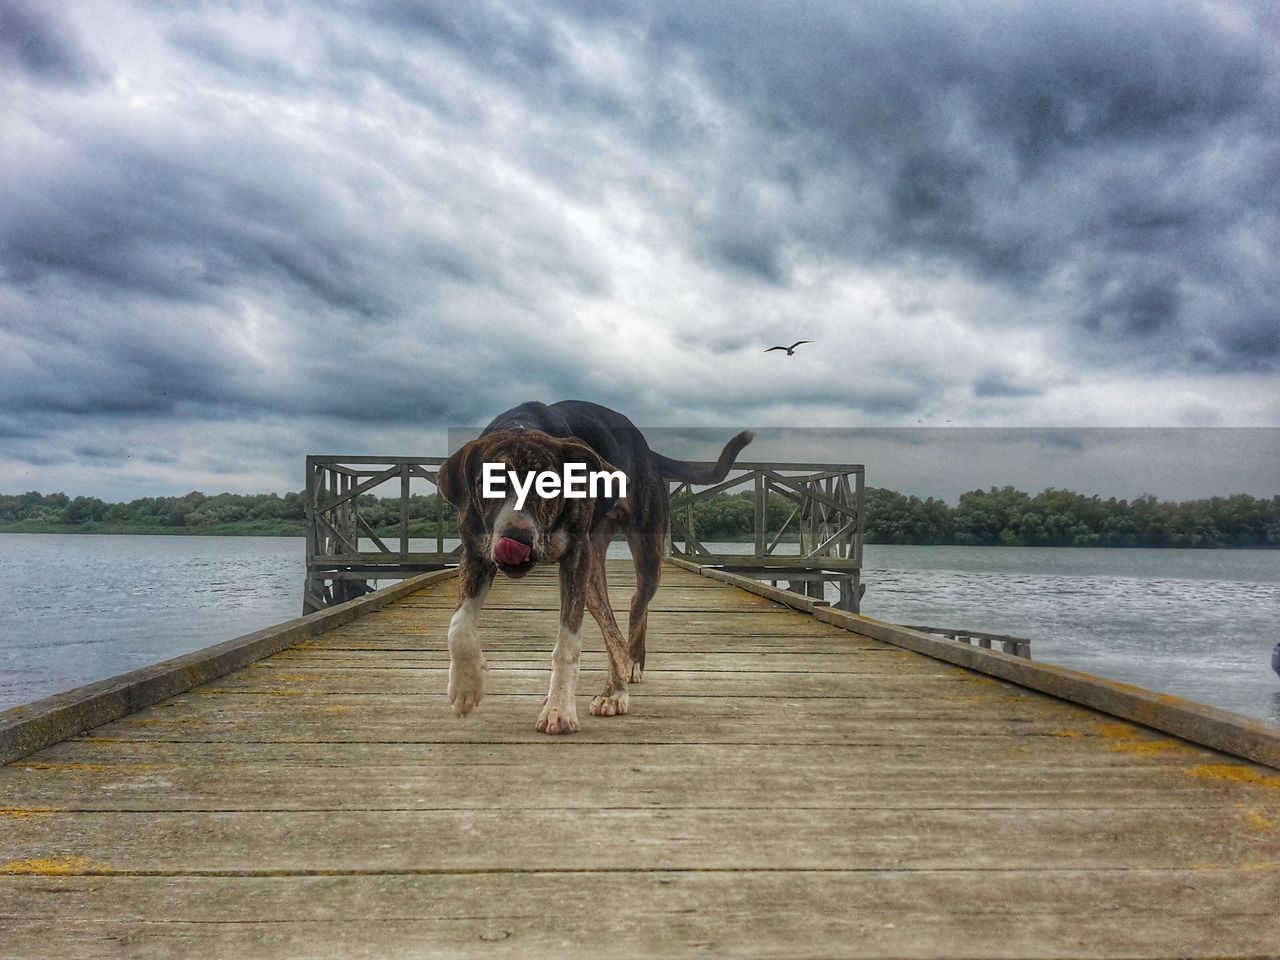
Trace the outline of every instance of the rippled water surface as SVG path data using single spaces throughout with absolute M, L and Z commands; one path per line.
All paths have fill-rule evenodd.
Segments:
M 1220 706 L 1280 723 L 1280 679 L 1270 670 L 1270 651 L 1280 639 L 1280 552 L 867 546 L 863 613 L 886 620 L 1014 634 L 1033 639 L 1033 657 Z M 300 614 L 304 541 L 290 538 L 0 535 L 0 707 L 24 702 L 218 642 Z M 625 555 L 625 546 L 615 543 L 613 553 Z
M 43 535 L 0 535 L 0 708 L 24 702 L 207 646 L 300 615 L 305 541 L 300 538 Z
M 1127 550 L 1043 548 L 984 548 L 867 546 L 864 559 L 868 587 L 861 612 L 885 620 L 1006 633 L 1031 638 L 1033 657 L 1241 712 L 1280 723 L 1280 679 L 1270 668 L 1271 651 L 1280 639 L 1280 553 L 1268 551 Z

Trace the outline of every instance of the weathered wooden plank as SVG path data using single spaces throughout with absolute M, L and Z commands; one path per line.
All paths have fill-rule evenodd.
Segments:
M 558 809 L 235 812 L 151 812 L 58 813 L 10 819 L 0 837 L 0 873 L 26 873 L 29 862 L 74 857 L 83 864 L 71 873 L 190 871 L 212 873 L 327 871 L 706 869 L 767 870 L 784 863 L 791 869 L 1187 869 L 1197 864 L 1252 865 L 1274 870 L 1280 863 L 1280 831 L 1251 825 L 1243 810 L 1226 830 L 1221 809 L 1130 810 L 991 809 L 983 812 L 979 830 L 970 811 L 951 809 L 859 810 L 853 819 L 846 810 L 772 808 L 766 818 L 757 810 L 717 809 Z M 450 773 L 466 784 L 469 770 L 455 766 Z
M 754 634 L 741 635 L 704 629 L 695 631 L 678 623 L 658 633 L 650 626 L 649 633 L 656 646 L 693 653 L 700 652 L 700 647 L 711 645 L 727 653 L 749 652 L 753 644 L 784 648 L 780 652 L 810 653 L 824 650 L 840 654 L 870 650 L 901 655 L 907 652 L 901 648 L 844 631 L 833 633 L 819 631 L 809 634 L 761 629 Z M 322 643 L 347 641 L 365 643 L 382 639 L 391 644 L 412 640 L 431 644 L 442 650 L 447 649 L 447 620 L 440 622 L 425 617 L 419 620 L 389 619 L 378 625 L 353 624 L 302 645 L 299 649 L 323 649 Z M 554 612 L 539 612 L 533 615 L 507 618 L 486 610 L 478 618 L 481 643 L 514 641 L 523 638 L 534 638 L 541 642 L 545 631 L 556 624 L 558 618 Z M 598 636 L 602 633 L 593 619 L 586 617 L 583 622 L 584 639 Z
M 956 719 L 954 712 L 887 706 L 878 710 L 843 711 L 797 701 L 771 719 L 759 719 L 757 698 L 731 698 L 711 704 L 695 698 L 654 698 L 642 704 L 633 698 L 632 711 L 624 718 L 598 718 L 587 715 L 585 696 L 578 706 L 583 729 L 573 740 L 615 743 L 767 743 L 776 745 L 913 743 L 943 752 L 951 741 L 982 737 L 995 753 L 1035 739 L 1039 744 L 1086 735 L 1087 723 L 1048 713 L 1035 715 L 1012 704 L 981 723 Z M 530 741 L 542 693 L 534 690 L 527 696 L 488 696 L 478 712 L 462 722 L 453 719 L 443 696 L 415 698 L 421 703 L 385 708 L 366 702 L 303 703 L 302 698 L 280 697 L 277 708 L 253 703 L 246 697 L 205 698 L 197 709 L 168 716 L 145 715 L 133 723 L 119 722 L 99 728 L 88 735 L 93 741 L 156 740 L 179 742 L 279 743 L 300 742 L 516 743 Z M 1156 752 L 1181 746 L 1176 740 L 1135 738 L 1112 746 Z
M 650 607 L 650 617 L 661 615 L 680 617 L 687 615 L 700 615 L 707 618 L 733 613 L 755 615 L 786 614 L 786 608 L 763 601 L 764 606 L 758 609 L 746 603 L 728 606 L 717 605 L 701 598 L 694 598 L 687 601 L 676 598 L 664 604 L 655 604 Z M 556 620 L 560 608 L 558 599 L 552 597 L 524 599 L 507 597 L 486 602 L 484 612 L 491 619 L 496 620 L 514 616 L 519 619 L 535 617 L 539 620 Z M 446 611 L 451 614 L 455 605 L 452 599 L 440 598 L 439 602 L 428 605 L 420 605 L 420 609 Z M 615 599 L 612 604 L 615 615 L 625 620 L 630 601 L 630 596 Z M 425 622 L 435 622 L 435 618 L 427 618 Z M 447 614 L 442 622 L 448 624 Z M 760 625 L 767 628 L 767 622 Z
M 842 653 L 859 650 L 886 650 L 883 645 L 866 637 L 850 634 L 807 633 L 796 630 L 760 630 L 753 634 L 728 628 L 717 631 L 709 628 L 699 633 L 690 633 L 690 625 L 664 624 L 661 631 L 650 620 L 649 634 L 653 639 L 652 648 L 701 652 L 709 649 L 733 653 L 740 650 L 751 652 L 753 648 L 774 649 L 781 651 Z M 366 644 L 382 642 L 389 648 L 397 644 L 412 643 L 446 649 L 447 623 L 387 623 L 384 629 L 363 628 L 349 629 L 308 642 L 308 648 L 319 649 L 347 644 Z M 530 618 L 503 621 L 491 616 L 480 616 L 479 625 L 482 646 L 522 640 L 545 641 L 547 635 L 554 639 L 554 617 Z M 593 638 L 600 633 L 594 622 L 584 622 L 584 638 Z
M 942 768 L 903 762 L 871 766 L 858 759 L 810 753 L 800 762 L 781 761 L 775 754 L 760 753 L 746 779 L 728 751 L 693 763 L 650 751 L 642 761 L 628 750 L 625 758 L 598 751 L 559 756 L 528 750 L 504 763 L 487 762 L 467 765 L 464 777 L 457 775 L 458 757 L 430 758 L 407 764 L 298 765 L 259 760 L 186 758 L 179 760 L 15 765 L 20 774 L 6 779 L 6 817 L 32 817 L 55 811 L 224 811 L 490 809 L 595 809 L 640 807 L 734 809 L 968 809 L 1039 809 L 1052 810 L 1216 808 L 1223 824 L 1241 817 L 1241 793 L 1227 777 L 1195 776 L 1196 765 L 1092 766 L 1004 762 L 976 777 L 968 764 Z M 1247 810 L 1266 819 L 1280 818 L 1280 791 L 1260 785 L 1249 800 Z M 347 778 L 358 771 L 361 788 L 353 791 Z M 228 781 L 246 788 L 228 792 Z
M 767 614 L 788 612 L 787 608 L 764 599 L 741 595 L 742 599 L 732 603 L 721 602 L 714 595 L 708 596 L 706 591 L 690 591 L 684 594 L 673 591 L 662 591 L 649 608 L 651 615 L 656 613 L 689 612 L 716 613 L 727 611 Z M 552 590 L 540 595 L 525 595 L 499 592 L 495 590 L 486 600 L 484 607 L 486 611 L 547 611 L 558 613 L 560 606 L 559 597 Z M 429 593 L 406 609 L 446 610 L 451 614 L 456 604 L 455 598 L 446 594 Z M 609 596 L 614 610 L 624 615 L 629 606 L 631 592 L 614 589 Z
M 912 700 L 924 697 L 957 702 L 963 710 L 992 698 L 989 688 L 960 673 L 939 675 L 930 673 L 901 675 L 892 672 L 831 674 L 818 671 L 800 673 L 713 671 L 682 671 L 666 669 L 648 672 L 644 681 L 634 687 L 635 695 L 744 697 L 829 698 L 835 697 Z M 414 695 L 435 694 L 446 688 L 449 663 L 443 659 L 414 668 L 350 669 L 328 666 L 289 669 L 287 664 L 256 670 L 247 670 L 201 689 L 198 694 Z M 489 694 L 530 693 L 546 686 L 552 665 L 548 656 L 541 663 L 515 664 L 495 659 L 489 662 L 485 688 Z M 585 688 L 604 684 L 607 670 L 603 653 L 582 664 L 580 684 Z M 1018 697 L 1037 702 L 1033 693 L 1002 690 L 999 697 Z
M 731 654 L 740 646 L 745 653 L 801 653 L 806 651 L 826 655 L 847 655 L 886 656 L 886 652 L 861 640 L 837 640 L 818 638 L 797 640 L 787 637 L 713 637 L 689 647 L 675 649 L 675 641 L 654 636 L 650 656 L 663 658 L 664 663 L 679 664 L 688 651 L 697 654 Z M 385 639 L 349 637 L 323 638 L 307 643 L 306 649 L 341 655 L 364 652 L 423 655 L 443 652 L 444 648 L 439 633 L 409 634 L 387 635 Z M 481 646 L 485 654 L 506 652 L 537 656 L 549 655 L 554 646 L 554 634 L 545 638 L 533 629 L 505 635 L 481 628 Z M 596 653 L 603 648 L 598 636 L 587 628 L 582 635 L 586 652 Z
M 879 722 L 954 721 L 1015 726 L 1032 722 L 1095 723 L 1094 717 L 1081 708 L 1062 710 L 1046 699 L 996 685 L 956 684 L 935 694 L 917 687 L 869 689 L 857 692 L 832 690 L 826 695 L 723 695 L 707 690 L 674 696 L 657 685 L 646 691 L 644 683 L 632 687 L 630 720 L 648 718 L 693 725 L 710 720 L 728 720 L 790 723 L 797 726 L 832 727 Z M 350 725 L 358 721 L 385 727 L 429 722 L 450 727 L 456 725 L 444 702 L 444 689 L 438 685 L 414 692 L 318 693 L 305 689 L 271 691 L 216 688 L 194 690 L 142 716 L 126 717 L 95 729 L 94 734 L 105 735 L 118 730 L 234 722 L 246 727 L 270 723 Z M 529 699 L 542 700 L 547 675 L 528 670 L 526 680 L 502 671 L 491 680 L 504 688 L 485 695 L 497 722 L 523 709 Z M 472 716 L 478 728 L 488 727 L 483 703 Z M 578 697 L 588 700 L 594 689 L 584 683 Z M 1153 732 L 1147 732 L 1152 739 L 1170 739 Z M 602 672 L 594 676 L 601 685 L 606 677 Z
M 1063 957 L 1255 955 L 1280 935 L 1277 913 L 1259 907 L 1277 898 L 1276 875 L 1217 870 L 1139 871 L 912 871 L 897 872 L 788 872 L 774 873 L 657 872 L 232 878 L 208 877 L 15 878 L 0 880 L 0 903 L 10 904 L 5 921 L 10 956 L 216 957 L 295 956 L 345 958 L 441 955 L 471 958 L 596 958 L 602 943 L 625 944 L 649 956 L 834 957 Z
M 976 781 L 999 776 L 1009 767 L 1077 769 L 1137 769 L 1175 767 L 1188 777 L 1227 784 L 1245 804 L 1271 783 L 1250 764 L 1226 761 L 1221 754 L 1191 745 L 1166 746 L 1158 740 L 1125 740 L 1097 730 L 1061 729 L 1054 735 L 993 738 L 978 728 L 957 731 L 943 741 L 910 740 L 899 737 L 867 738 L 864 742 L 789 743 L 781 750 L 776 742 L 651 742 L 632 737 L 610 741 L 602 735 L 553 739 L 534 735 L 526 723 L 521 728 L 524 736 L 501 743 L 464 738 L 416 742 L 277 739 L 273 741 L 104 739 L 96 737 L 62 742 L 12 767 L 19 770 L 32 763 L 61 774 L 131 765 L 144 772 L 172 764 L 255 762 L 341 768 L 388 765 L 522 765 L 528 763 L 545 768 L 559 761 L 610 766 L 624 756 L 630 765 L 641 766 L 670 762 L 673 754 L 693 764 L 726 765 L 739 771 L 765 765 L 783 755 L 799 765 L 850 764 L 868 776 L 905 766 L 941 772 L 964 770 Z
M 654 650 L 654 665 L 646 674 L 713 672 L 732 672 L 738 675 L 760 673 L 802 673 L 915 676 L 945 678 L 959 682 L 977 682 L 981 679 L 896 648 L 869 645 L 834 654 L 798 650 L 753 652 L 691 652 L 687 650 Z M 449 654 L 444 648 L 412 651 L 311 649 L 286 651 L 249 666 L 249 670 L 342 669 L 388 670 L 439 667 L 449 664 Z M 549 664 L 547 652 L 514 650 L 490 645 L 484 654 L 492 669 L 512 668 L 541 669 Z M 603 669 L 606 662 L 603 649 L 587 649 L 582 652 L 582 669 Z
M 620 908 L 642 895 L 656 920 L 665 914 L 698 913 L 714 924 L 730 898 L 739 901 L 743 922 L 748 912 L 776 917 L 782 922 L 816 922 L 807 904 L 820 903 L 839 926 L 860 916 L 891 920 L 895 915 L 918 922 L 944 918 L 958 923 L 966 916 L 1004 923 L 1029 915 L 1100 920 L 1114 911 L 1115 903 L 1134 898 L 1136 919 L 1181 921 L 1219 916 L 1263 922 L 1279 918 L 1260 891 L 1275 889 L 1277 871 L 1258 870 L 1258 883 L 1241 882 L 1240 872 L 1226 868 L 1080 871 L 1007 869 L 940 871 L 921 869 L 881 872 L 784 870 L 749 872 L 623 870 L 602 873 L 376 873 L 338 876 L 226 877 L 190 875 L 179 878 L 130 875 L 88 878 L 72 875 L 0 877 L 0 902 L 12 910 L 0 914 L 7 922 L 44 913 L 51 903 L 65 904 L 87 923 L 116 919 L 120 903 L 128 904 L 128 916 L 159 922 L 234 922 L 251 913 L 271 923 L 424 920 L 517 917 L 544 899 L 547 881 L 563 885 L 565 919 L 590 911 L 601 924 L 617 923 L 632 911 Z
M 579 740 L 617 745 L 660 744 L 683 747 L 692 744 L 766 744 L 782 750 L 804 745 L 849 745 L 882 746 L 892 741 L 920 748 L 933 744 L 938 749 L 950 749 L 953 742 L 986 739 L 994 751 L 1023 752 L 1024 756 L 1040 748 L 1046 738 L 1063 735 L 1061 725 L 1050 722 L 1020 722 L 1015 729 L 976 728 L 971 731 L 957 731 L 954 719 L 877 721 L 877 729 L 868 729 L 869 723 L 845 723 L 799 730 L 776 729 L 771 726 L 752 728 L 725 718 L 705 719 L 695 726 L 685 721 L 637 715 L 629 727 L 587 715 L 585 700 L 578 708 L 582 728 Z M 476 745 L 528 743 L 541 697 L 529 697 L 513 716 L 479 729 L 477 724 L 434 724 L 427 716 L 418 724 L 395 723 L 364 730 L 301 721 L 284 733 L 263 723 L 194 723 L 180 728 L 152 727 L 92 732 L 90 742 L 153 741 L 174 743 L 281 744 L 310 744 L 379 743 L 391 738 L 410 744 L 468 743 Z M 929 762 L 930 753 L 921 753 L 921 762 Z
M 687 633 L 702 633 L 704 628 L 719 623 L 726 627 L 737 625 L 754 626 L 757 633 L 792 632 L 808 633 L 810 629 L 820 635 L 827 631 L 822 626 L 806 625 L 803 619 L 797 620 L 788 608 L 762 600 L 762 607 L 743 604 L 720 604 L 699 600 L 697 604 L 685 607 L 654 605 L 649 614 L 651 620 L 667 625 L 688 623 Z M 539 603 L 536 599 L 509 598 L 503 602 L 487 603 L 482 615 L 485 619 L 502 622 L 531 620 L 541 622 L 556 622 L 559 610 L 558 600 Z M 426 624 L 447 623 L 453 607 L 453 602 L 440 602 L 429 606 L 420 604 L 419 608 L 428 611 L 425 616 L 412 618 Z M 410 620 L 414 607 L 385 617 L 388 622 Z M 626 611 L 629 600 L 620 600 L 615 604 L 618 612 Z M 511 611 L 521 611 L 523 615 L 512 618 Z M 734 630 L 718 631 L 733 634 Z

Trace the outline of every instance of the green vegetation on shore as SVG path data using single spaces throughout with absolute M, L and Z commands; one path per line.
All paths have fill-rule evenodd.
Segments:
M 1243 494 L 1172 503 L 1147 495 L 1128 501 L 1050 489 L 1033 496 L 1010 487 L 963 493 L 956 507 L 935 498 L 922 499 L 879 488 L 866 490 L 867 543 L 889 544 L 1247 548 L 1280 548 L 1280 496 L 1264 499 Z M 144 498 L 124 503 L 107 503 L 97 498 L 31 492 L 17 495 L 0 495 L 0 533 L 59 533 L 302 536 L 304 532 L 304 501 L 301 493 L 248 495 L 188 493 L 184 496 Z M 743 540 L 751 535 L 752 493 L 720 494 L 698 505 L 693 519 L 700 540 Z M 382 536 L 398 535 L 399 499 L 360 496 L 359 513 Z M 436 536 L 437 496 L 417 496 L 410 498 L 411 537 Z M 770 529 L 776 531 L 791 512 L 791 503 L 777 497 L 768 504 Z M 456 516 L 450 504 L 443 504 L 443 536 L 457 536 Z M 673 533 L 680 538 L 685 520 L 683 510 L 674 518 Z
M 932 498 L 923 500 L 882 489 L 869 489 L 866 496 L 867 542 L 891 544 L 927 544 L 1108 547 L 1280 548 L 1280 495 L 1267 499 L 1241 494 L 1180 502 L 1162 501 L 1148 494 L 1131 500 L 1090 496 L 1051 488 L 1033 496 L 1009 486 L 962 494 L 956 507 Z

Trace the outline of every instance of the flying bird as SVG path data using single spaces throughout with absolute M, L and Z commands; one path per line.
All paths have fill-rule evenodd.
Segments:
M 778 350 L 785 350 L 787 355 L 788 356 L 792 356 L 799 345 L 814 342 L 807 340 L 801 340 L 794 343 L 789 347 L 785 346 L 774 346 L 767 349 L 763 352 L 770 352 Z

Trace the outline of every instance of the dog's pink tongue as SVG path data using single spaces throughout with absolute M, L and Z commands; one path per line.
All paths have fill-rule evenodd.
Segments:
M 521 564 L 527 560 L 531 552 L 529 546 L 511 538 L 503 537 L 498 540 L 494 551 L 495 559 L 500 563 L 513 566 Z

